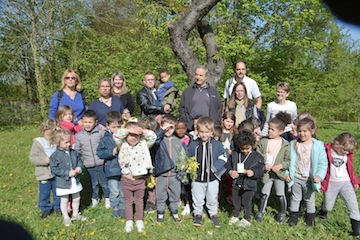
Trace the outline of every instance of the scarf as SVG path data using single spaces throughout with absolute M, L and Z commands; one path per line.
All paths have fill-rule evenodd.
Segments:
M 245 120 L 245 113 L 244 100 L 240 100 L 236 99 L 235 101 L 236 105 L 235 110 L 236 123 L 235 123 L 236 125 L 234 126 L 238 126 L 241 122 Z

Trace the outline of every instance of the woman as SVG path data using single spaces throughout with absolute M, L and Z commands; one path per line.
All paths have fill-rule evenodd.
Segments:
M 110 80 L 106 78 L 104 78 L 99 81 L 98 86 L 98 90 L 100 94 L 100 98 L 95 100 L 91 103 L 90 104 L 89 109 L 90 109 L 96 112 L 98 120 L 98 122 L 101 128 L 105 130 L 106 128 L 106 116 L 108 112 L 114 111 L 118 112 L 122 114 L 124 110 L 123 105 L 119 97 L 117 96 L 111 96 L 111 87 Z
M 130 114 L 133 114 L 135 108 L 133 98 L 131 94 L 126 86 L 126 83 L 124 74 L 120 72 L 115 72 L 112 76 L 112 95 L 115 96 L 119 96 L 124 108 L 125 109 L 129 110 Z
M 252 101 L 248 99 L 247 95 L 247 91 L 245 86 L 244 83 L 240 82 L 235 85 L 232 93 L 228 101 L 229 102 L 225 102 L 225 111 L 230 111 L 234 113 L 236 118 L 235 126 L 238 127 L 239 124 L 243 121 L 253 116 L 257 118 L 258 118 L 258 114 L 257 109 L 255 105 Z
M 66 105 L 70 106 L 78 120 L 81 119 L 81 115 L 85 110 L 85 102 L 81 93 L 81 82 L 76 70 L 66 69 L 62 77 L 61 86 L 60 90 L 54 93 L 51 99 L 50 103 L 50 107 L 49 118 L 54 119 L 57 111 L 60 106 Z

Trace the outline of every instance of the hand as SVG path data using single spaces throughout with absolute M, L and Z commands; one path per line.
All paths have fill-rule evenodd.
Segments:
M 77 170 L 70 170 L 70 176 L 76 176 L 78 174 Z
M 128 174 L 124 175 L 121 175 L 124 177 L 129 179 L 133 181 L 135 180 L 132 175 Z
M 265 167 L 266 171 L 270 171 L 271 169 L 271 165 L 270 164 L 266 164 Z
M 319 183 L 321 180 L 318 176 L 314 176 L 314 178 L 313 179 L 315 183 Z
M 359 184 L 355 184 L 354 186 L 356 191 L 359 187 Z
M 285 181 L 289 183 L 290 182 L 292 181 L 290 177 L 291 176 L 286 176 L 285 179 Z
M 83 126 L 82 121 L 82 119 L 80 119 L 77 123 L 78 125 Z
M 116 146 L 113 150 L 113 155 L 118 155 L 119 151 L 119 150 Z
M 50 157 L 46 157 L 45 159 L 45 163 L 48 164 L 50 163 Z
M 98 124 L 98 125 L 102 131 L 106 131 L 107 128 L 101 124 Z
M 239 177 L 239 173 L 238 172 L 234 170 L 230 170 L 229 173 L 230 177 L 233 179 L 235 179 Z
M 254 172 L 251 170 L 246 170 L 246 174 L 249 178 L 250 177 L 254 176 Z
M 272 171 L 276 173 L 280 171 L 278 170 L 281 170 L 283 168 L 282 164 L 277 164 L 279 165 L 276 165 L 272 167 Z
M 130 133 L 133 134 L 140 135 L 144 134 L 144 130 L 139 126 L 132 126 L 134 127 L 126 128 L 127 133 L 130 134 Z
M 166 122 L 165 121 L 161 127 L 162 130 L 166 132 L 167 131 L 172 127 L 174 127 L 174 124 Z
M 227 150 L 228 155 L 231 155 L 232 154 L 232 150 L 230 149 Z
M 167 113 L 171 112 L 171 106 L 169 104 L 165 104 L 164 108 L 164 112 Z

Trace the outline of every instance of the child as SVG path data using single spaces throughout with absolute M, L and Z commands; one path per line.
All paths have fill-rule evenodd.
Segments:
M 290 142 L 290 146 L 291 150 L 290 157 L 289 175 L 285 177 L 289 187 L 291 187 L 291 193 L 289 215 L 290 215 L 289 222 L 289 226 L 295 226 L 298 222 L 300 202 L 303 198 L 306 205 L 306 226 L 315 226 L 315 217 L 316 213 L 315 204 L 315 191 L 320 191 L 320 183 L 325 177 L 327 169 L 327 160 L 323 142 L 311 137 L 315 132 L 316 127 L 314 121 L 308 118 L 304 118 L 298 122 L 297 126 L 298 132 L 298 138 Z
M 272 186 L 275 185 L 276 195 L 279 201 L 279 212 L 277 218 L 277 222 L 283 222 L 285 218 L 286 214 L 287 205 L 285 193 L 285 182 L 286 172 L 290 163 L 290 143 L 281 137 L 286 125 L 283 120 L 279 118 L 282 115 L 277 114 L 278 117 L 270 119 L 268 126 L 268 138 L 261 139 L 256 151 L 260 152 L 265 160 L 265 173 L 262 179 L 263 185 L 261 192 L 260 202 L 256 218 L 257 221 L 262 221 L 267 203 L 270 195 Z
M 197 122 L 197 130 L 199 135 L 198 139 L 190 144 L 188 152 L 188 156 L 193 157 L 194 155 L 199 165 L 196 178 L 192 180 L 191 187 L 193 206 L 194 219 L 193 226 L 201 226 L 202 220 L 203 206 L 206 200 L 206 205 L 210 217 L 215 227 L 219 229 L 220 225 L 218 214 L 218 200 L 219 182 L 223 173 L 226 171 L 225 166 L 227 160 L 225 152 L 221 142 L 211 139 L 214 131 L 214 121 L 208 117 L 200 117 Z
M 86 110 L 82 116 L 82 120 L 83 128 L 80 132 L 75 135 L 75 149 L 81 154 L 83 159 L 84 165 L 89 175 L 90 181 L 91 181 L 92 193 L 91 201 L 92 201 L 91 207 L 96 207 L 100 200 L 99 189 L 98 185 L 101 185 L 104 194 L 105 202 L 105 207 L 106 209 L 110 208 L 109 192 L 107 180 L 105 176 L 104 167 L 104 160 L 99 158 L 96 154 L 96 150 L 99 144 L 101 138 L 103 137 L 104 133 L 99 127 L 96 127 L 97 123 L 97 116 L 94 110 Z
M 104 168 L 105 176 L 107 179 L 109 191 L 109 195 L 110 205 L 112 209 L 112 216 L 125 218 L 124 200 L 121 183 L 121 169 L 118 160 L 118 155 L 119 151 L 113 138 L 113 133 L 120 129 L 122 122 L 121 116 L 119 112 L 114 111 L 107 113 L 106 118 L 107 123 L 106 124 L 107 130 L 104 135 L 101 139 L 97 148 L 96 153 L 98 157 L 104 160 Z
M 56 213 L 60 213 L 60 198 L 56 195 L 55 186 L 55 178 L 52 176 L 49 164 L 51 154 L 56 150 L 56 146 L 49 143 L 56 126 L 56 122 L 53 120 L 46 120 L 40 125 L 39 130 L 43 137 L 39 137 L 34 139 L 30 153 L 29 159 L 35 166 L 35 174 L 36 178 L 39 182 L 39 192 L 38 207 L 42 210 L 41 218 L 45 218 L 49 216 L 53 209 Z M 50 199 L 51 191 L 53 200 L 52 204 L 50 203 Z
M 56 113 L 56 118 L 55 118 L 57 122 L 62 129 L 65 129 L 70 131 L 72 135 L 71 136 L 71 143 L 72 147 L 74 147 L 75 141 L 75 137 L 74 137 L 76 133 L 82 130 L 82 126 L 74 123 L 77 120 L 73 111 L 70 106 L 64 105 L 60 107 Z
M 291 115 L 292 122 L 294 122 L 297 117 L 297 108 L 296 103 L 286 99 L 289 96 L 290 92 L 290 85 L 285 82 L 281 82 L 277 84 L 276 91 L 276 100 L 268 104 L 267 107 L 266 121 L 262 131 L 263 136 L 267 136 L 268 134 L 268 123 L 271 118 L 274 118 L 277 113 L 281 111 L 285 112 Z M 284 133 L 292 131 L 292 125 L 291 123 L 286 126 Z M 289 138 L 285 140 L 293 140 Z
M 324 193 L 324 198 L 319 217 L 324 219 L 329 211 L 333 210 L 338 194 L 344 200 L 348 209 L 353 233 L 356 237 L 360 237 L 360 217 L 357 197 L 355 191 L 359 188 L 360 180 L 356 175 L 353 166 L 353 160 L 354 154 L 351 149 L 355 148 L 358 149 L 358 144 L 354 136 L 348 132 L 344 132 L 339 135 L 330 143 L 325 145 L 328 161 L 328 169 L 325 178 L 321 184 L 321 188 Z
M 55 131 L 54 135 L 51 142 L 57 146 L 56 151 L 51 155 L 50 160 L 50 166 L 52 174 L 55 176 L 56 195 L 61 197 L 60 203 L 60 207 L 64 220 L 63 222 L 66 227 L 70 226 L 72 220 L 79 220 L 83 221 L 87 219 L 79 214 L 80 196 L 80 192 L 83 188 L 80 182 L 79 174 L 82 173 L 83 162 L 82 161 L 79 153 L 75 150 L 71 148 L 71 133 L 67 130 L 61 129 Z M 73 196 L 72 197 L 72 201 L 73 213 L 71 220 L 68 214 L 67 207 L 69 199 L 69 195 Z
M 198 115 L 194 117 L 193 120 L 194 130 L 189 132 L 189 134 L 192 142 L 193 141 L 194 141 L 199 137 L 197 129 L 197 125 L 198 119 L 202 116 Z
M 176 106 L 175 105 L 175 99 L 178 92 L 178 91 L 175 86 L 173 81 L 170 80 L 170 74 L 168 70 L 166 69 L 162 69 L 159 71 L 160 83 L 160 84 L 155 93 L 157 98 L 157 103 L 156 105 L 161 107 L 162 106 L 166 107 L 167 103 L 170 107 L 170 111 L 173 111 Z M 168 110 L 164 108 L 165 112 L 166 111 Z
M 214 140 L 221 141 L 221 138 L 223 134 L 222 130 L 222 126 L 220 125 L 214 125 L 214 131 L 213 136 L 212 136 Z
M 229 222 L 230 225 L 237 223 L 242 227 L 250 226 L 253 199 L 257 190 L 257 179 L 263 177 L 264 171 L 264 160 L 260 153 L 253 151 L 253 147 L 256 141 L 252 133 L 248 131 L 242 131 L 234 137 L 235 148 L 226 166 L 227 173 L 233 180 L 232 197 L 233 207 L 232 216 Z M 243 206 L 244 212 L 244 217 L 240 222 L 238 217 Z
M 160 142 L 157 148 L 154 163 L 154 176 L 157 177 L 156 184 L 156 197 L 157 195 L 156 205 L 158 214 L 157 217 L 157 222 L 163 222 L 164 218 L 165 208 L 167 199 L 169 202 L 169 207 L 173 218 L 176 222 L 180 222 L 181 220 L 178 215 L 178 204 L 180 199 L 181 183 L 177 176 L 176 168 L 178 163 L 177 162 L 180 157 L 186 155 L 185 144 L 182 143 L 180 139 L 173 135 L 175 130 L 176 118 L 170 114 L 165 114 L 162 118 L 160 126 L 163 129 Z
M 118 157 L 122 171 L 122 186 L 125 203 L 125 217 L 126 219 L 125 232 L 130 232 L 133 227 L 133 203 L 135 203 L 136 215 L 136 225 L 138 232 L 142 232 L 144 230 L 143 211 L 144 202 L 143 201 L 145 189 L 145 180 L 148 173 L 152 168 L 151 159 L 149 149 L 154 143 L 156 139 L 156 135 L 153 131 L 141 128 L 137 122 L 128 122 L 124 129 L 120 129 L 113 134 L 114 139 L 119 149 L 119 153 Z

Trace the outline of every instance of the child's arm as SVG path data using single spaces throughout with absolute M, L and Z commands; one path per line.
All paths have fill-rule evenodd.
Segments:
M 246 169 L 246 175 L 249 177 L 256 179 L 262 178 L 264 174 L 264 161 L 263 157 L 259 154 L 257 154 L 256 158 L 252 161 L 256 161 L 256 164 L 252 166 L 251 167 L 250 169 Z
M 322 142 L 320 142 L 319 151 L 318 159 L 317 170 L 315 174 L 313 179 L 315 183 L 318 183 L 322 181 L 325 177 L 328 165 L 328 162 L 326 153 L 324 145 Z
M 75 144 L 74 148 L 78 153 L 82 154 L 81 140 L 79 134 L 75 134 Z
M 65 179 L 69 179 L 70 177 L 70 172 L 66 170 L 65 169 L 60 167 L 60 164 L 63 160 L 59 158 L 56 154 L 52 154 L 50 158 L 50 166 L 52 174 L 56 176 L 61 177 Z
M 113 134 L 113 138 L 118 148 L 120 149 L 120 148 L 122 144 L 125 140 L 125 139 L 128 134 L 128 133 L 127 129 L 123 128 L 120 129 L 119 129 Z
M 290 162 L 290 145 L 286 145 L 285 147 L 284 145 L 284 158 L 281 164 L 274 165 L 272 168 L 272 171 L 276 173 L 281 170 L 287 170 L 289 168 Z
M 156 136 L 155 132 L 152 131 L 147 129 L 143 129 L 142 131 L 144 136 L 144 138 L 147 144 L 148 148 L 151 148 L 155 142 L 157 137 Z
M 37 166 L 46 165 L 44 166 L 49 165 L 50 161 L 50 158 L 45 155 L 44 149 L 41 144 L 38 140 L 34 139 L 31 150 L 30 149 L 29 160 L 35 165 Z
M 101 139 L 97 148 L 96 153 L 99 158 L 105 160 L 113 160 L 118 154 L 118 149 L 115 143 L 112 138 L 106 136 L 102 138 Z M 113 144 L 110 143 L 113 142 Z M 106 139 L 107 138 L 109 139 Z

